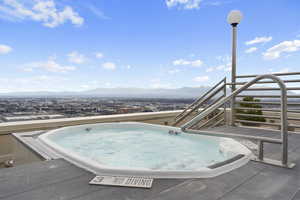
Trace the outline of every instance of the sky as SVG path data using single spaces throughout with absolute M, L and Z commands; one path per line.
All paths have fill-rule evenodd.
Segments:
M 0 92 L 41 91 L 81 91 L 99 88 L 129 87 L 142 88 L 173 88 L 207 86 L 212 85 L 224 77 L 230 77 L 231 63 L 231 27 L 226 20 L 228 13 L 232 10 L 240 10 L 243 14 L 243 19 L 238 26 L 238 59 L 237 74 L 263 74 L 277 72 L 287 72 L 300 71 L 300 0 L 150 0 L 17 0 L 0 0 L 0 24 L 1 28 L 0 47 Z

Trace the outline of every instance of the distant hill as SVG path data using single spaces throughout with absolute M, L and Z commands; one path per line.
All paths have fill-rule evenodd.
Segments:
M 86 91 L 78 92 L 67 91 L 65 92 L 49 92 L 45 91 L 33 92 L 18 92 L 4 93 L 0 93 L 0 97 L 68 97 L 72 96 L 79 97 L 109 97 L 132 98 L 194 98 L 198 97 L 203 94 L 211 88 L 208 86 L 203 86 L 199 87 L 187 87 L 172 89 L 156 88 L 158 89 L 138 88 L 100 88 Z
M 209 87 L 201 86 L 203 87 L 187 87 L 172 89 L 156 88 L 158 89 L 138 88 L 101 88 L 84 92 L 85 95 L 97 96 L 108 97 L 128 97 L 147 98 L 154 98 L 152 97 L 159 98 L 194 98 L 198 97 L 202 94 L 203 94 L 211 88 Z
M 156 88 L 158 89 L 144 88 L 101 88 L 79 92 L 66 91 L 64 92 L 49 92 L 45 91 L 35 92 L 18 92 L 4 93 L 0 93 L 0 97 L 106 97 L 129 98 L 187 98 L 196 98 L 202 95 L 212 87 L 206 86 L 202 86 L 200 87 L 185 87 L 172 89 Z M 247 95 L 256 94 L 260 94 L 271 95 L 280 94 L 279 91 L 250 91 L 246 92 L 243 92 L 243 94 L 249 94 Z M 228 89 L 226 94 L 230 94 L 230 90 Z M 293 94 L 292 92 L 288 92 L 289 94 Z

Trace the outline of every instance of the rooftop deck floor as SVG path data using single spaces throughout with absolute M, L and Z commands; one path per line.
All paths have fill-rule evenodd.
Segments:
M 151 189 L 146 189 L 104 186 L 94 186 L 87 184 L 95 175 L 75 166 L 62 159 L 36 163 L 10 168 L 0 170 L 0 199 L 14 200 L 19 199 L 41 200 L 56 199 L 64 200 L 73 199 L 79 200 L 108 199 L 140 200 L 144 199 L 185 200 L 199 199 L 204 200 L 259 200 L 263 199 L 282 200 L 296 200 L 300 199 L 300 135 L 291 134 L 289 138 L 289 159 L 297 164 L 294 169 L 285 169 L 255 162 L 250 162 L 244 166 L 228 173 L 214 178 L 206 179 L 155 179 Z M 254 135 L 258 134 L 278 136 L 278 134 L 271 131 L 245 128 L 227 127 L 215 128 L 215 130 L 234 133 L 241 133 Z M 266 155 L 272 158 L 280 156 L 280 149 L 278 145 L 266 145 Z

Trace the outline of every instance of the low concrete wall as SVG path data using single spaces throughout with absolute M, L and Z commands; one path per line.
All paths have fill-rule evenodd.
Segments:
M 0 168 L 5 166 L 4 165 L 3 161 L 4 162 L 8 160 L 14 160 L 14 165 L 19 165 L 33 162 L 40 161 L 43 159 L 28 148 L 22 143 L 15 139 L 13 136 L 9 135 L 0 135 Z
M 156 112 L 140 113 L 126 114 L 108 115 L 88 117 L 64 118 L 60 119 L 40 120 L 28 121 L 16 122 L 0 123 L 0 134 L 9 134 L 11 133 L 22 132 L 40 130 L 44 130 L 57 128 L 61 127 L 77 125 L 86 124 L 100 123 L 107 122 L 115 122 L 134 121 L 150 123 L 157 124 L 164 124 L 164 122 L 170 123 L 176 115 L 180 113 L 180 111 L 166 111 L 162 112 Z

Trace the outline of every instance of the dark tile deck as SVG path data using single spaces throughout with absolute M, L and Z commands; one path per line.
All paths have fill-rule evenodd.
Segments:
M 0 170 L 0 199 L 45 200 L 66 200 L 70 199 L 83 200 L 100 200 L 98 199 L 116 200 L 120 199 L 127 200 L 146 200 L 150 199 L 179 200 L 257 200 L 265 199 L 274 200 L 300 200 L 300 135 L 291 134 L 289 138 L 289 159 L 298 165 L 293 169 L 285 169 L 250 161 L 247 165 L 223 175 L 214 178 L 206 179 L 155 179 L 151 189 L 145 189 L 118 187 L 88 185 L 88 183 L 94 176 L 93 174 L 75 166 L 62 159 L 41 162 Z M 252 129 L 229 127 L 224 127 L 214 129 L 219 131 L 235 133 L 271 135 L 277 137 L 279 133 L 275 133 L 271 131 Z M 276 145 L 266 145 L 266 154 L 270 157 L 278 157 L 280 152 Z

